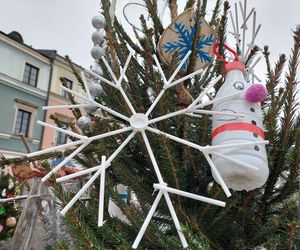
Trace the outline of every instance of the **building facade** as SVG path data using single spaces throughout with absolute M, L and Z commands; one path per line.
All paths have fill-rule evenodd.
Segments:
M 74 74 L 70 65 L 64 58 L 57 54 L 47 50 L 40 51 L 50 59 L 52 63 L 52 67 L 51 82 L 49 91 L 48 106 L 53 106 L 70 104 L 66 90 L 65 92 L 61 87 L 62 83 L 61 79 L 63 79 L 67 87 L 84 96 L 84 92 L 79 84 L 77 79 Z M 54 120 L 50 118 L 53 116 L 59 121 L 57 125 L 65 129 L 69 129 L 71 123 L 75 123 L 75 119 L 70 109 L 59 109 L 57 110 L 48 110 L 46 114 L 46 122 L 53 125 L 55 124 Z M 50 128 L 45 128 L 42 146 L 43 149 L 58 145 L 65 144 L 67 141 L 67 136 Z M 83 68 L 73 63 L 72 62 L 72 67 L 78 72 L 82 71 Z
M 19 134 L 24 135 L 27 144 L 32 152 L 57 145 L 67 143 L 67 136 L 63 133 L 38 125 L 37 121 L 43 121 L 54 125 L 55 123 L 51 117 L 54 116 L 59 122 L 59 126 L 68 129 L 70 124 L 75 122 L 72 111 L 68 109 L 53 110 L 43 111 L 42 106 L 64 105 L 69 103 L 67 92 L 60 87 L 62 77 L 69 88 L 84 95 L 84 92 L 78 82 L 68 62 L 54 50 L 37 50 L 25 44 L 21 35 L 15 31 L 8 34 L 0 32 L 0 152 L 6 157 L 14 157 L 23 155 L 28 152 Z M 72 62 L 72 65 L 76 71 L 83 71 L 81 67 Z
M 0 115 L 0 151 L 7 157 L 12 157 L 21 155 L 27 152 L 24 144 L 21 139 L 20 134 L 23 134 L 28 145 L 31 151 L 35 151 L 41 148 L 43 133 L 43 128 L 35 123 L 39 120 L 45 120 L 45 112 L 41 109 L 47 102 L 51 68 L 50 61 L 47 57 L 23 43 L 23 39 L 19 33 L 13 32 L 7 35 L 0 32 Z

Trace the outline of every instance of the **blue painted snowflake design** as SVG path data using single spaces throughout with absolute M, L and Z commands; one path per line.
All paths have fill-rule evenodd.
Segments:
M 192 49 L 193 40 L 195 35 L 196 30 L 194 26 L 190 26 L 190 32 L 189 29 L 181 22 L 179 23 L 175 23 L 175 28 L 179 35 L 179 41 L 177 42 L 169 42 L 163 45 L 164 50 L 165 48 L 165 53 L 172 53 L 178 50 L 179 54 L 178 62 L 180 62 L 184 57 L 187 53 L 188 51 Z M 214 36 L 212 32 L 211 35 L 207 37 L 202 36 L 199 40 L 197 45 L 196 56 L 200 59 L 201 63 L 203 63 L 210 62 L 212 58 L 211 57 L 208 53 L 203 50 L 205 46 L 210 46 L 212 45 L 214 41 Z M 183 66 L 183 69 L 186 69 L 189 63 L 188 59 Z

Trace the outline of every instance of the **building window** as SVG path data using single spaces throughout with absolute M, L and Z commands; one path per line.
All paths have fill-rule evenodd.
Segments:
M 23 78 L 23 82 L 31 86 L 32 86 L 36 87 L 37 83 L 39 70 L 38 68 L 31 65 L 27 63 L 26 62 Z
M 22 134 L 26 137 L 28 137 L 29 129 L 30 124 L 31 112 L 26 111 L 21 109 L 18 109 L 17 114 L 16 122 L 15 127 L 15 134 L 18 135 Z
M 39 106 L 33 103 L 28 102 L 28 101 L 17 99 L 15 99 L 15 103 L 14 108 L 15 112 L 14 119 L 12 123 L 13 124 L 11 133 L 18 136 L 22 133 L 25 137 L 29 138 L 33 138 L 33 134 L 37 135 L 36 136 L 35 138 L 40 139 L 37 131 L 34 130 L 34 126 L 37 116 L 37 112 L 39 108 Z
M 72 89 L 73 85 L 73 82 L 70 80 L 66 78 L 64 78 L 64 82 L 65 84 L 63 85 L 67 88 Z M 65 98 L 66 97 L 68 96 L 68 92 L 64 90 L 62 90 L 62 94 Z
M 61 132 L 57 132 L 56 145 L 59 145 L 66 144 L 67 140 L 67 134 Z M 62 128 L 67 130 L 68 128 L 68 123 L 61 122 L 60 121 L 58 125 L 61 129 Z

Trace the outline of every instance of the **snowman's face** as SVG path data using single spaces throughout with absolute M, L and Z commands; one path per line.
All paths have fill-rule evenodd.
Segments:
M 221 97 L 224 96 L 236 93 L 243 92 L 249 87 L 252 85 L 246 81 L 244 76 L 243 72 L 242 72 L 238 70 L 232 70 L 234 71 L 230 71 L 227 73 L 225 81 L 219 90 L 217 94 L 217 96 Z
M 234 97 L 233 99 L 226 101 L 222 104 L 217 104 L 221 109 L 219 110 L 228 113 L 232 113 L 234 114 L 241 113 L 241 109 L 240 111 L 241 105 L 241 101 L 245 101 L 242 92 L 243 92 L 248 88 L 247 83 L 248 82 L 237 80 L 233 81 L 230 81 L 224 84 L 217 94 L 218 97 L 222 97 L 233 94 L 237 93 L 241 93 L 241 96 Z M 218 116 L 220 117 L 216 120 L 219 122 L 227 122 L 238 121 L 239 119 L 238 117 L 226 116 Z
M 244 90 L 245 86 L 245 84 L 244 83 L 240 81 L 235 81 L 237 82 L 234 82 L 233 86 L 235 90 L 242 91 L 240 90 Z
M 232 70 L 227 73 L 225 81 L 216 94 L 216 98 L 220 98 L 228 96 L 234 94 L 239 94 L 234 97 L 223 102 L 218 103 L 214 104 L 214 108 L 221 111 L 234 114 L 241 113 L 244 108 L 244 93 L 248 88 L 251 84 L 246 81 L 244 77 L 243 72 L 238 70 Z M 232 122 L 241 120 L 240 118 L 231 116 L 221 116 L 217 116 L 216 122 L 217 121 L 220 123 Z

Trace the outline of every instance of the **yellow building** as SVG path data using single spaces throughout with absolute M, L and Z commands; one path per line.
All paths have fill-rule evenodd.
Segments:
M 48 106 L 53 106 L 69 104 L 70 103 L 67 92 L 61 88 L 62 83 L 61 79 L 63 79 L 67 87 L 80 94 L 84 96 L 86 95 L 73 72 L 69 62 L 67 62 L 65 58 L 57 54 L 55 50 L 38 50 L 45 55 L 50 59 L 51 63 L 51 81 L 50 90 L 48 93 Z M 71 110 L 69 109 L 58 109 L 56 110 L 48 110 L 46 116 L 46 123 L 56 125 L 52 118 L 50 117 L 54 115 L 59 121 L 59 126 L 68 129 L 70 126 L 70 124 L 75 122 L 75 120 Z M 64 144 L 67 142 L 67 136 L 62 133 L 50 128 L 44 128 L 44 133 L 42 145 L 42 148 L 46 148 L 57 145 Z M 72 62 L 72 66 L 75 71 L 79 73 L 79 72 L 84 71 L 82 67 Z M 87 79 L 89 79 L 87 75 Z

